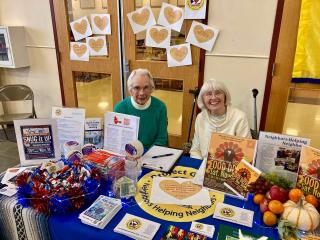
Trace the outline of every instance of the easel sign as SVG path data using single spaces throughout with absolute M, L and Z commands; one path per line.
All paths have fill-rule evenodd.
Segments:
M 20 159 L 21 166 L 26 166 L 40 164 L 44 162 L 55 160 L 59 160 L 61 156 L 60 151 L 57 133 L 57 127 L 55 119 L 28 119 L 24 120 L 14 120 L 14 124 L 16 136 Z

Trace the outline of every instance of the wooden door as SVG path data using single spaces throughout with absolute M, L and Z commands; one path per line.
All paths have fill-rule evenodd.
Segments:
M 55 28 L 57 43 L 57 50 L 59 68 L 61 73 L 61 87 L 64 105 L 70 107 L 82 107 L 86 108 L 86 117 L 102 117 L 104 112 L 113 110 L 113 106 L 121 99 L 121 87 L 119 51 L 118 22 L 118 1 L 105 1 L 98 4 L 98 1 L 93 1 L 93 4 L 83 5 L 82 1 L 62 0 L 50 0 L 51 8 L 53 12 L 54 19 L 53 24 Z M 72 40 L 72 35 L 70 27 L 70 22 L 84 16 L 90 17 L 93 13 L 109 13 L 111 20 L 111 35 L 106 35 L 108 52 L 108 56 L 94 57 L 90 57 L 89 62 L 79 61 L 71 61 L 69 56 L 70 52 L 70 43 Z
M 145 46 L 145 32 L 134 35 L 127 17 L 127 13 L 131 12 L 143 5 L 150 4 L 153 12 L 156 18 L 160 10 L 161 4 L 158 6 L 153 5 L 148 1 L 123 1 L 124 31 L 124 44 L 125 58 L 129 65 L 129 70 L 131 71 L 137 68 L 145 68 L 149 70 L 154 77 L 156 88 L 153 95 L 159 98 L 166 103 L 168 112 L 168 123 L 169 145 L 173 147 L 181 148 L 183 144 L 187 142 L 189 127 L 190 117 L 192 113 L 193 95 L 188 91 L 198 86 L 200 54 L 200 49 L 193 46 L 191 47 L 192 57 L 192 65 L 168 68 L 167 65 L 165 49 L 151 48 Z M 180 33 L 172 31 L 171 41 L 171 45 L 181 44 L 185 42 L 192 20 L 184 20 L 184 24 Z M 176 5 L 178 1 L 170 1 L 171 4 Z

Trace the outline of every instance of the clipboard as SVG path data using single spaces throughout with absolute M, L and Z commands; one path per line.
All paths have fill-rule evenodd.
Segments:
M 166 172 L 168 172 L 183 153 L 183 150 L 165 147 L 159 146 L 153 146 L 141 157 L 142 167 L 155 170 Z

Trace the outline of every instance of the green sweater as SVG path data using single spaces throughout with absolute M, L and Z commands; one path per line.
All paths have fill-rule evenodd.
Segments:
M 140 140 L 145 148 L 149 148 L 153 145 L 165 146 L 168 144 L 167 121 L 167 112 L 166 105 L 160 100 L 152 96 L 151 97 L 151 104 L 147 109 L 143 110 L 139 110 L 134 107 L 131 102 L 131 97 L 127 97 L 127 98 L 120 102 L 115 106 L 114 111 L 117 112 L 135 116 L 140 117 L 138 140 Z

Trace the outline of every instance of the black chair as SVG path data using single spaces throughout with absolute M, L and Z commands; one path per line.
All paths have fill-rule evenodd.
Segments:
M 28 86 L 19 84 L 15 84 L 17 85 L 7 85 L 0 87 L 0 100 L 2 104 L 4 113 L 0 116 L 0 124 L 3 130 L 7 140 L 8 140 L 8 136 L 6 130 L 5 125 L 7 126 L 9 124 L 13 124 L 13 120 L 32 118 L 37 118 L 37 117 L 34 105 L 34 98 L 33 91 Z M 31 101 L 31 107 L 28 111 L 21 113 L 17 112 L 17 111 L 12 105 L 8 106 L 9 101 L 10 102 L 14 102 L 15 101 Z

